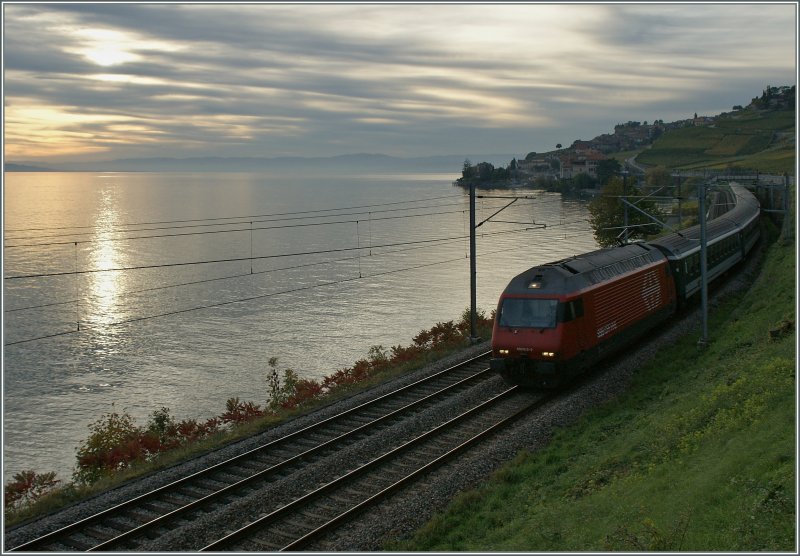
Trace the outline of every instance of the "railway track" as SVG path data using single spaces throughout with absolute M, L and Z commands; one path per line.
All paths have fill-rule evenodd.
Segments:
M 514 386 L 488 399 L 433 429 L 389 451 L 369 462 L 321 486 L 317 489 L 271 512 L 204 547 L 201 551 L 299 551 L 313 540 L 340 526 L 382 499 L 417 480 L 426 473 L 455 457 L 461 452 L 550 399 L 551 395 L 524 392 Z
M 290 434 L 88 517 L 11 549 L 15 551 L 59 551 L 134 550 L 149 539 L 156 538 L 192 520 L 199 512 L 208 513 L 222 508 L 238 497 L 258 489 L 271 482 L 298 472 L 306 466 L 402 420 L 411 418 L 417 413 L 494 377 L 488 369 L 488 352 L 474 358 Z

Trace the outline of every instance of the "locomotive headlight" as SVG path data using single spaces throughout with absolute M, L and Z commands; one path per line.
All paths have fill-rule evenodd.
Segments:
M 542 356 L 546 358 L 552 358 L 556 356 L 555 352 L 542 352 Z
M 509 350 L 507 349 L 499 349 L 498 351 L 499 355 L 509 355 Z

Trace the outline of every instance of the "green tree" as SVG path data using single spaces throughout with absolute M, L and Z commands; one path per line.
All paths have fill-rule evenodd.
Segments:
M 463 179 L 467 180 L 475 176 L 475 169 L 472 165 L 470 159 L 465 159 L 462 170 L 462 175 Z
M 646 182 L 648 186 L 654 189 L 661 187 L 668 187 L 672 185 L 672 178 L 671 173 L 665 166 L 658 166 L 646 169 Z
M 624 223 L 624 205 L 621 199 L 624 193 L 623 178 L 616 176 L 609 180 L 608 184 L 602 189 L 602 193 L 589 203 L 590 221 L 595 239 L 600 246 L 609 247 L 619 244 L 622 236 L 622 227 Z M 660 232 L 660 226 L 633 208 L 628 208 L 629 239 L 639 239 Z M 662 221 L 665 217 L 662 211 L 651 201 L 644 199 L 636 199 L 643 193 L 630 182 L 627 186 L 627 194 L 631 203 L 635 203 L 638 208 Z
M 494 171 L 494 166 L 490 163 L 486 162 L 482 162 L 477 165 L 477 170 L 478 176 L 481 181 L 488 181 L 492 179 Z
M 582 189 L 588 189 L 593 188 L 596 182 L 589 174 L 582 172 L 574 176 L 572 181 L 571 188 L 574 192 Z
M 619 173 L 621 169 L 621 165 L 619 161 L 613 158 L 609 158 L 598 162 L 596 171 L 598 180 L 601 185 L 606 185 L 613 176 Z

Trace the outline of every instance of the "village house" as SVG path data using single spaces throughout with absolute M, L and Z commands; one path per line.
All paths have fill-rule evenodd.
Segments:
M 528 175 L 533 178 L 542 177 L 557 177 L 558 173 L 558 170 L 553 168 L 552 160 L 559 158 L 552 156 L 538 156 L 520 160 L 517 161 L 517 169 L 523 173 Z
M 565 153 L 560 157 L 561 167 L 560 178 L 565 179 L 573 178 L 579 174 L 584 173 L 593 178 L 597 178 L 597 166 L 598 162 L 607 158 L 602 152 L 592 148 L 586 148 L 586 142 L 580 141 L 575 142 L 580 143 L 579 148 Z

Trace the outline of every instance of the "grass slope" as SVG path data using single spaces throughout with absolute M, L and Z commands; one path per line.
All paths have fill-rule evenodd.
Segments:
M 794 157 L 795 111 L 791 110 L 764 112 L 752 110 L 724 114 L 717 118 L 713 126 L 683 128 L 669 131 L 655 141 L 651 148 L 643 151 L 637 158 L 638 162 L 650 165 L 659 165 L 677 169 L 716 168 L 736 167 L 757 170 L 763 173 L 779 174 L 785 172 L 794 175 Z
M 547 448 L 535 453 L 522 453 L 483 486 L 460 495 L 446 512 L 435 517 L 411 541 L 389 547 L 394 550 L 459 551 L 791 551 L 795 550 L 795 268 L 794 247 L 775 243 L 770 247 L 761 274 L 750 290 L 712 309 L 710 325 L 712 344 L 701 352 L 695 344 L 700 331 L 693 331 L 638 372 L 629 391 L 617 400 L 589 412 L 579 423 L 558 432 Z M 778 338 L 771 337 L 770 330 L 779 330 Z

